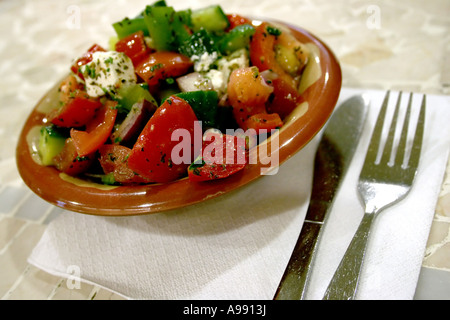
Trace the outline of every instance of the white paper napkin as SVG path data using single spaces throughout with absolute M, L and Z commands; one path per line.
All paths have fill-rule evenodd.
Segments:
M 316 137 L 310 144 L 281 166 L 277 174 L 264 177 L 236 191 L 194 206 L 168 212 L 135 217 L 102 217 L 66 212 L 51 223 L 28 259 L 30 263 L 52 274 L 74 277 L 74 270 L 79 271 L 82 281 L 99 285 L 132 299 L 272 299 L 291 254 L 301 228 L 308 205 L 311 187 L 313 160 L 319 137 Z M 444 174 L 450 142 L 450 99 L 446 96 L 428 96 L 428 104 L 423 153 L 415 185 L 407 198 L 379 216 L 374 225 L 364 266 L 358 299 L 412 299 L 414 294 L 438 195 Z M 385 92 L 371 90 L 364 92 L 371 101 L 366 127 L 348 173 L 345 178 L 324 231 L 307 295 L 311 299 L 321 299 L 332 276 L 362 217 L 363 209 L 358 199 L 355 187 L 375 120 Z M 343 89 L 339 103 L 354 94 L 363 93 L 363 90 Z M 419 104 L 420 95 L 415 95 L 415 105 Z

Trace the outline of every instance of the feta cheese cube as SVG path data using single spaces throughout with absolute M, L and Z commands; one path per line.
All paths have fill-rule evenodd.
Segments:
M 114 95 L 122 84 L 127 84 L 136 83 L 137 80 L 133 64 L 130 58 L 121 52 L 111 51 L 105 52 L 94 52 L 92 61 L 81 67 L 81 71 L 84 77 L 86 86 L 86 90 L 89 96 L 94 97 L 99 97 L 104 95 L 107 93 Z
M 246 49 L 241 49 L 234 52 L 230 55 L 223 58 L 218 61 L 218 70 L 222 72 L 227 82 L 232 71 L 236 69 L 241 68 L 247 67 L 249 66 L 249 62 L 248 53 Z
M 209 79 L 211 82 L 214 90 L 218 92 L 219 96 L 223 96 L 227 90 L 228 81 L 232 71 L 239 68 L 248 67 L 249 63 L 248 53 L 246 49 L 242 49 L 235 52 L 228 56 L 223 57 L 217 61 L 217 69 L 212 69 L 205 73 L 205 77 Z
M 212 69 L 205 75 L 206 77 L 210 82 L 212 84 L 213 90 L 217 91 L 219 96 L 221 96 L 226 93 L 227 87 L 228 78 L 226 76 L 223 72 L 218 70 Z
M 211 65 L 217 60 L 219 56 L 217 52 L 207 53 L 209 52 L 204 52 L 201 56 L 195 55 L 191 56 L 191 61 L 195 62 L 194 63 L 194 71 L 199 72 L 205 72 L 209 70 Z

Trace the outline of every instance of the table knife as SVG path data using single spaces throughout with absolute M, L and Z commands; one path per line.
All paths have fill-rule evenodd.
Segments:
M 336 109 L 325 128 L 315 156 L 314 165 L 313 186 L 309 205 L 300 234 L 292 254 L 273 299 L 278 300 L 300 300 L 305 299 L 305 295 L 312 268 L 312 264 L 316 255 L 322 228 L 331 209 L 336 194 L 349 166 L 360 137 L 367 113 L 368 105 L 362 96 L 353 96 Z

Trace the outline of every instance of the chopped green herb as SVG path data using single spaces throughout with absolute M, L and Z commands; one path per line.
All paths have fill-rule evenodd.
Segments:
M 166 81 L 167 84 L 174 84 L 175 82 L 175 80 L 174 79 L 170 77 L 171 78 L 167 78 Z
M 280 29 L 270 26 L 266 26 L 268 27 L 266 29 L 268 33 L 272 35 L 277 36 L 281 35 L 281 33 L 282 33 Z
M 110 57 L 104 61 L 106 65 L 107 64 L 112 64 L 113 63 L 113 59 L 114 58 Z
M 151 73 L 152 72 L 153 72 L 163 67 L 164 65 L 162 63 L 159 63 L 154 65 L 150 68 Z

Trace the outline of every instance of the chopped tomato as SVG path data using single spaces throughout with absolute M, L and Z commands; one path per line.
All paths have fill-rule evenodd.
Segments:
M 99 161 L 102 168 L 105 174 L 113 174 L 114 181 L 124 184 L 143 183 L 148 183 L 149 181 L 131 170 L 128 166 L 127 162 L 131 149 L 127 147 L 121 145 L 113 144 L 105 144 L 99 148 L 99 152 L 100 156 Z
M 275 32 L 268 32 L 271 30 L 275 30 L 269 23 L 264 22 L 257 27 L 250 43 L 250 59 L 252 64 L 258 67 L 260 71 L 271 70 L 277 74 L 281 78 L 294 88 L 296 88 L 297 84 L 294 78 L 290 75 L 281 67 L 276 58 L 275 46 L 278 40 L 278 37 Z
M 102 105 L 100 100 L 89 97 L 85 90 L 83 89 L 83 85 L 78 83 L 76 79 L 73 75 L 69 75 L 61 84 L 60 89 L 60 103 L 62 107 L 53 110 L 47 115 L 47 119 L 54 124 L 63 127 L 77 127 L 82 126 L 92 119 L 97 109 L 99 109 Z
M 228 100 L 232 107 L 234 117 L 237 123 L 241 128 L 245 128 L 245 122 L 251 115 L 266 112 L 265 104 L 273 91 L 273 87 L 268 85 L 260 74 L 257 67 L 247 67 L 234 70 L 231 74 L 229 79 L 227 91 L 228 95 Z
M 184 100 L 175 96 L 171 96 L 157 109 L 144 128 L 132 149 L 128 161 L 128 165 L 130 169 L 144 177 L 154 182 L 169 182 L 177 179 L 186 174 L 187 167 L 192 162 L 198 151 L 194 150 L 194 132 L 201 129 L 196 116 L 190 105 Z M 180 142 L 172 138 L 172 134 L 176 129 L 181 129 L 179 132 L 188 134 Z M 172 158 L 172 153 L 175 147 L 180 147 L 180 145 L 184 146 L 179 154 L 175 153 L 177 158 Z M 189 138 L 189 142 L 184 140 Z
M 267 106 L 268 113 L 278 113 L 282 120 L 293 111 L 304 100 L 298 91 L 298 87 L 300 76 L 307 62 L 308 56 L 308 49 L 302 44 L 291 34 L 285 30 L 280 30 L 266 22 L 264 22 L 257 27 L 250 43 L 250 57 L 252 64 L 258 67 L 260 71 L 270 70 L 278 76 L 271 82 L 274 88 L 273 94 Z
M 201 154 L 188 168 L 188 176 L 190 181 L 205 181 L 225 178 L 243 169 L 246 164 L 246 142 L 244 137 L 240 137 L 213 132 L 209 133 L 208 130 L 205 134 Z
M 231 73 L 228 85 L 228 99 L 232 106 L 243 106 L 252 105 L 256 108 L 264 108 L 265 103 L 272 92 L 273 88 L 267 84 L 261 75 L 257 67 L 247 67 L 236 69 Z
M 96 151 L 105 143 L 110 136 L 115 122 L 118 110 L 115 108 L 118 102 L 114 101 L 108 100 L 103 107 L 99 109 L 95 116 L 86 126 L 86 131 L 83 131 L 72 128 L 70 132 L 70 135 L 73 140 L 76 149 L 79 156 L 84 156 Z
M 94 158 L 94 154 L 88 154 L 84 156 L 80 156 L 77 151 L 72 138 L 68 138 L 65 142 L 63 149 L 53 160 L 55 166 L 58 170 L 67 174 L 71 176 L 75 176 L 86 171 L 90 167 L 93 162 Z
M 144 39 L 144 35 L 143 31 L 137 31 L 137 32 L 129 35 L 119 40 L 115 45 L 116 51 L 125 53 L 132 61 L 134 66 L 135 66 L 146 57 L 150 53 L 150 49 L 147 46 Z
M 287 116 L 300 104 L 304 102 L 302 95 L 297 90 L 280 78 L 277 78 L 271 81 L 274 88 L 273 96 L 269 100 L 266 106 L 268 113 L 278 113 L 282 120 Z
M 277 113 L 267 114 L 269 113 L 258 113 L 260 114 L 255 114 L 249 117 L 245 122 L 245 129 L 254 129 L 258 134 L 261 129 L 269 131 L 273 129 L 282 128 L 283 123 L 280 117 Z
M 229 26 L 226 31 L 228 32 L 229 31 L 233 29 L 237 26 L 245 24 L 252 24 L 252 21 L 249 19 L 244 17 L 237 14 L 228 14 L 226 15 L 227 17 L 229 22 Z
M 186 56 L 175 52 L 162 51 L 152 53 L 143 60 L 136 66 L 135 70 L 138 76 L 139 76 L 151 86 L 157 85 L 160 81 L 168 78 L 175 77 L 185 74 L 193 64 L 191 60 Z
M 93 44 L 80 58 L 79 57 L 71 67 L 71 71 L 76 74 L 82 79 L 84 79 L 83 75 L 82 74 L 79 70 L 80 67 L 92 61 L 93 57 L 93 53 L 98 52 L 102 52 L 106 51 L 105 49 L 97 44 Z

